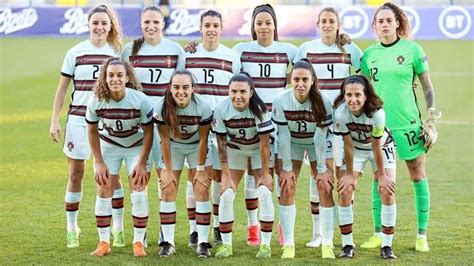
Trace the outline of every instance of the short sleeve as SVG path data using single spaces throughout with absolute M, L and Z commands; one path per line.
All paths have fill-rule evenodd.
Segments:
M 128 43 L 123 49 L 120 56 L 122 60 L 127 61 L 129 61 L 130 55 L 131 57 L 132 43 Z
M 372 118 L 373 122 L 372 135 L 374 138 L 380 138 L 383 136 L 385 127 L 385 113 L 383 109 L 379 109 L 374 113 Z
M 351 64 L 355 71 L 357 72 L 360 70 L 361 60 L 363 54 L 361 50 L 356 44 L 352 42 L 349 46 L 350 47 L 351 59 Z
M 296 57 L 297 53 L 298 53 L 298 49 L 295 45 L 287 43 L 286 52 L 287 53 L 290 64 L 291 64 Z
M 256 119 L 257 132 L 260 134 L 265 134 L 273 132 L 275 130 L 271 118 L 267 112 L 266 111 L 263 115 L 262 113 L 262 120 Z
M 178 55 L 178 59 L 177 63 L 176 70 L 184 70 L 185 68 L 185 59 L 186 57 L 185 52 L 182 47 L 181 47 L 177 44 Z
M 65 56 L 61 70 L 61 75 L 71 78 L 74 76 L 75 64 L 75 58 L 74 51 L 73 53 L 70 49 L 66 54 L 66 56 Z
M 344 111 L 345 110 L 344 105 L 340 105 L 334 112 L 334 134 L 337 135 L 346 135 L 350 133 L 347 127 L 345 118 Z
M 368 77 L 370 74 L 369 69 L 368 71 L 367 59 L 369 55 L 369 51 L 367 49 L 363 54 L 360 63 L 360 69 L 363 75 Z
M 164 118 L 163 118 L 162 114 L 162 110 L 164 103 L 164 97 L 162 97 L 162 98 L 154 102 L 153 111 L 154 109 L 153 116 L 153 121 L 158 124 L 165 124 Z
M 295 63 L 302 59 L 303 58 L 305 58 L 307 53 L 306 48 L 306 43 L 303 43 L 297 50 L 295 56 L 293 60 L 293 63 Z
M 142 125 L 146 125 L 152 123 L 153 115 L 153 107 L 151 102 L 148 98 L 147 96 L 143 95 L 144 96 L 142 101 L 141 108 L 140 113 L 141 111 L 141 123 Z
M 287 125 L 288 123 L 286 118 L 284 112 L 282 101 L 282 97 L 284 94 L 279 97 L 275 98 L 273 103 L 272 106 L 272 119 L 276 124 L 281 125 Z
M 237 54 L 236 52 L 234 58 L 232 65 L 233 70 L 233 74 L 239 74 L 241 71 L 241 63 L 240 58 Z
M 212 127 L 212 131 L 216 133 L 216 134 L 223 135 L 227 133 L 227 131 L 224 123 L 223 116 L 222 104 L 220 104 L 216 106 L 213 118 Z
M 332 103 L 330 99 L 323 94 L 322 94 L 326 112 L 326 114 L 322 127 L 327 127 L 333 124 L 333 112 Z
M 201 101 L 199 106 L 198 107 L 202 112 L 201 119 L 199 124 L 202 125 L 207 125 L 211 124 L 213 117 L 212 107 L 211 106 L 207 101 L 203 100 L 204 101 Z
M 94 95 L 93 97 L 90 97 L 88 102 L 87 107 L 86 115 L 85 119 L 87 123 L 92 124 L 98 123 L 99 119 L 96 112 L 97 103 L 97 99 Z
M 428 70 L 429 69 L 428 60 L 428 59 L 424 51 L 420 45 L 416 43 L 414 43 L 414 52 L 413 56 L 414 70 L 416 74 L 421 74 Z

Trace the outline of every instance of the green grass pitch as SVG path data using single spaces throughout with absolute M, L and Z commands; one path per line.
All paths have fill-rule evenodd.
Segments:
M 275 233 L 272 241 L 273 257 L 265 261 L 257 261 L 254 257 L 258 249 L 246 245 L 246 218 L 242 185 L 238 191 L 235 204 L 234 243 L 235 256 L 228 259 L 218 259 L 198 260 L 192 250 L 187 248 L 188 226 L 185 206 L 183 178 L 179 189 L 176 234 L 177 256 L 165 259 L 157 258 L 158 213 L 157 182 L 154 174 L 149 186 L 150 213 L 148 232 L 149 247 L 147 251 L 149 256 L 145 258 L 134 258 L 131 246 L 133 231 L 131 223 L 131 213 L 129 189 L 125 188 L 125 226 L 127 247 L 121 249 L 115 248 L 110 256 L 103 258 L 90 257 L 89 253 L 95 248 L 98 240 L 94 215 L 95 187 L 90 160 L 84 180 L 84 194 L 80 209 L 79 224 L 83 232 L 79 249 L 67 249 L 65 243 L 65 233 L 64 194 L 67 177 L 66 159 L 61 150 L 62 144 L 54 144 L 49 137 L 49 122 L 53 98 L 58 81 L 61 64 L 66 51 L 80 39 L 24 38 L 0 38 L 0 225 L 0 264 L 144 264 L 159 263 L 183 265 L 198 263 L 215 264 L 242 264 L 246 263 L 285 264 L 343 263 L 341 260 L 321 261 L 321 249 L 309 249 L 304 246 L 311 236 L 311 226 L 308 187 L 308 169 L 303 170 L 299 180 L 297 198 L 297 216 L 295 233 L 296 247 L 296 258 L 290 262 L 280 260 L 281 251 Z M 473 231 L 472 184 L 473 145 L 474 41 L 422 41 L 421 43 L 429 57 L 432 77 L 436 92 L 437 108 L 443 111 L 443 117 L 438 126 L 439 142 L 427 156 L 427 174 L 430 181 L 432 208 L 429 229 L 430 252 L 425 254 L 415 252 L 416 221 L 413 203 L 413 193 L 405 165 L 399 161 L 397 181 L 397 198 L 398 214 L 394 246 L 395 253 L 399 258 L 395 264 L 472 264 Z M 372 234 L 370 199 L 370 170 L 366 168 L 366 174 L 360 182 L 356 192 L 354 226 L 354 239 L 357 247 Z M 378 250 L 369 251 L 358 249 L 356 257 L 344 263 L 359 264 L 383 264 Z M 334 238 L 336 249 L 340 247 L 340 235 L 337 224 Z M 420 109 L 424 110 L 424 101 L 418 86 Z M 360 41 L 359 45 L 364 50 L 370 43 Z M 64 127 L 67 104 L 65 103 L 62 121 Z

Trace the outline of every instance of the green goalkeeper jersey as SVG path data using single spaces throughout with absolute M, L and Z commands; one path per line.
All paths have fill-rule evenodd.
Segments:
M 364 52 L 361 63 L 361 70 L 364 75 L 371 77 L 377 94 L 384 100 L 384 109 L 386 113 L 386 121 L 387 127 L 391 130 L 395 130 L 413 128 L 421 125 L 421 115 L 418 106 L 413 84 L 416 76 L 428 70 L 428 65 L 427 58 L 421 46 L 414 42 L 402 39 L 398 39 L 396 42 L 390 45 L 384 45 L 380 43 L 373 44 Z

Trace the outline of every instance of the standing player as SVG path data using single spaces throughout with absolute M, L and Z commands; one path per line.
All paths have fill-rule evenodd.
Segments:
M 251 32 L 253 41 L 238 44 L 232 48 L 240 55 L 243 70 L 251 76 L 255 85 L 256 92 L 266 105 L 268 110 L 271 110 L 274 97 L 284 90 L 286 86 L 288 67 L 292 62 L 297 50 L 296 46 L 278 41 L 277 20 L 275 12 L 273 8 L 270 4 L 256 6 L 252 13 Z M 255 179 L 249 170 L 245 178 L 245 196 L 248 219 L 247 238 L 248 245 L 259 245 L 260 241 L 258 237 L 258 223 L 257 219 L 258 203 L 257 190 L 255 184 Z M 276 150 L 274 146 L 276 143 L 274 135 L 271 139 L 271 147 L 274 154 Z M 271 169 L 275 166 L 270 165 Z
M 74 248 L 79 247 L 80 230 L 77 224 L 79 207 L 82 196 L 82 181 L 85 170 L 85 162 L 90 156 L 90 150 L 87 138 L 85 116 L 87 103 L 92 94 L 94 84 L 99 75 L 100 68 L 104 61 L 119 54 L 122 43 L 122 35 L 118 17 L 110 7 L 104 5 L 100 5 L 89 11 L 88 17 L 89 39 L 78 44 L 69 50 L 66 55 L 61 70 L 61 75 L 54 99 L 50 129 L 50 136 L 54 142 L 59 142 L 61 137 L 61 127 L 59 123 L 59 117 L 71 79 L 74 85 L 66 126 L 63 151 L 67 155 L 69 175 L 65 198 L 65 205 L 67 221 L 67 248 Z M 123 237 L 123 191 L 119 181 L 112 200 L 114 223 L 114 246 L 123 247 L 125 243 Z
M 236 52 L 225 46 L 220 43 L 220 37 L 223 30 L 222 25 L 222 18 L 221 14 L 213 10 L 208 10 L 201 14 L 200 23 L 200 30 L 202 37 L 202 43 L 198 44 L 195 52 L 186 54 L 185 68 L 190 71 L 197 80 L 196 85 L 195 93 L 205 96 L 210 103 L 213 111 L 216 105 L 228 97 L 228 84 L 233 75 L 239 73 L 241 66 L 239 57 Z M 212 187 L 211 189 L 213 208 L 213 214 L 214 240 L 216 244 L 223 243 L 219 231 L 219 205 L 220 199 L 219 188 L 221 172 L 221 167 L 217 152 L 217 142 L 214 134 L 211 134 L 212 153 L 213 163 Z M 199 210 L 196 207 L 196 212 L 203 213 L 208 212 L 205 209 Z
M 119 179 L 118 175 L 123 161 L 126 167 L 131 192 L 132 212 L 134 230 L 133 251 L 135 256 L 147 256 L 144 247 L 144 240 L 148 217 L 148 203 L 146 190 L 149 179 L 149 165 L 148 158 L 153 139 L 152 117 L 153 113 L 152 105 L 147 96 L 138 90 L 141 89 L 139 82 L 134 75 L 134 71 L 130 64 L 118 58 L 110 58 L 104 65 L 94 89 L 96 94 L 88 100 L 86 119 L 88 126 L 89 141 L 95 161 L 95 178 L 97 185 L 97 196 L 95 209 L 97 228 L 100 241 L 96 250 L 90 254 L 94 256 L 104 256 L 111 253 L 110 244 L 110 221 L 112 213 L 112 198 L 113 190 Z
M 163 37 L 164 17 L 162 10 L 157 6 L 150 5 L 144 8 L 141 13 L 141 22 L 142 36 L 125 46 L 122 52 L 122 58 L 130 62 L 135 70 L 144 92 L 150 99 L 154 103 L 163 98 L 166 90 L 171 80 L 171 75 L 176 69 L 180 70 L 184 68 L 184 50 L 175 42 Z M 151 154 L 155 167 L 158 178 L 161 160 L 160 136 L 155 128 L 153 145 Z M 197 239 L 195 219 L 190 220 L 190 242 L 195 243 Z M 188 181 L 186 193 L 187 200 L 194 204 L 194 197 L 192 184 Z M 196 206 L 192 206 L 193 211 Z
M 341 176 L 338 180 L 339 204 L 338 209 L 340 229 L 342 236 L 342 252 L 338 257 L 351 258 L 355 255 L 355 247 L 352 236 L 353 212 L 351 201 L 353 192 L 356 186 L 356 182 L 360 177 L 367 161 L 371 162 L 374 175 L 374 179 L 378 180 L 379 187 L 377 192 L 381 195 L 383 204 L 381 215 L 383 235 L 383 241 L 381 255 L 384 259 L 397 259 L 392 250 L 392 242 L 396 220 L 395 188 L 396 168 L 394 140 L 385 127 L 385 113 L 382 108 L 383 102 L 376 94 L 372 86 L 364 76 L 354 75 L 345 79 L 341 87 L 341 92 L 335 101 L 334 124 L 335 122 L 334 133 L 343 136 L 344 142 L 344 162 L 342 166 Z
M 197 204 L 199 209 L 204 208 L 206 212 L 196 212 L 197 224 L 198 247 L 196 251 L 199 257 L 207 257 L 211 256 L 209 249 L 211 246 L 208 242 L 209 229 L 211 212 L 211 204 L 209 200 L 209 189 L 211 181 L 211 158 L 207 156 L 209 131 L 212 118 L 212 110 L 210 104 L 200 95 L 194 93 L 194 83 L 192 74 L 187 70 L 176 71 L 172 76 L 170 87 L 166 90 L 164 98 L 155 103 L 155 121 L 158 125 L 158 130 L 161 136 L 161 142 L 164 165 L 160 179 L 161 197 L 160 208 L 161 228 L 163 240 L 160 244 L 161 248 L 158 255 L 162 257 L 167 257 L 175 253 L 174 235 L 176 219 L 176 197 L 178 190 L 179 178 L 186 159 L 190 168 L 188 179 L 193 182 L 196 193 Z M 207 167 L 207 173 L 203 172 Z
M 371 77 L 377 94 L 383 99 L 387 118 L 387 127 L 391 130 L 397 146 L 398 155 L 401 160 L 405 160 L 413 186 L 418 225 L 418 232 L 416 240 L 416 250 L 422 252 L 430 251 L 427 240 L 427 231 L 430 209 L 430 194 L 425 169 L 425 154 L 431 145 L 437 141 L 436 121 L 442 114 L 435 109 L 435 95 L 429 72 L 427 57 L 420 45 L 407 39 L 410 35 L 409 21 L 401 8 L 392 3 L 386 3 L 377 9 L 373 17 L 372 26 L 381 41 L 372 45 L 366 50 L 361 62 L 361 69 L 364 75 Z M 375 191 L 377 185 L 373 184 L 373 217 L 375 225 L 375 234 L 367 242 L 362 245 L 363 248 L 379 248 L 381 244 L 380 230 L 381 226 L 380 215 L 381 206 L 380 199 Z M 417 75 L 423 88 L 428 114 L 426 123 L 422 123 L 421 116 L 412 83 Z
M 333 226 L 334 202 L 332 196 L 332 172 L 326 168 L 326 136 L 328 128 L 332 123 L 332 103 L 327 97 L 321 94 L 318 88 L 316 75 L 310 62 L 306 59 L 302 59 L 294 64 L 291 74 L 291 84 L 293 89 L 284 92 L 276 97 L 273 104 L 273 121 L 277 124 L 279 144 L 278 149 L 278 155 L 282 162 L 282 170 L 279 176 L 279 181 L 281 192 L 279 207 L 280 222 L 282 229 L 284 244 L 282 258 L 294 258 L 295 254 L 294 237 L 294 227 L 296 215 L 295 197 L 296 193 L 296 185 L 305 151 L 308 155 L 311 169 L 314 173 L 318 173 L 317 179 L 321 204 L 325 207 L 320 210 L 326 213 L 328 231 L 330 236 L 326 249 L 323 245 L 323 256 L 333 251 L 331 246 Z M 323 244 L 325 239 L 325 233 L 323 229 Z
M 358 46 L 353 42 L 346 45 L 341 45 L 341 39 L 340 30 L 341 24 L 339 16 L 336 10 L 330 6 L 322 9 L 318 16 L 318 20 L 316 25 L 321 34 L 321 38 L 303 43 L 299 48 L 298 52 L 294 60 L 296 62 L 302 58 L 308 58 L 312 64 L 318 77 L 318 85 L 322 93 L 326 96 L 333 102 L 339 94 L 342 81 L 351 74 L 351 66 L 355 71 L 359 71 L 360 61 L 362 53 Z M 311 240 L 305 245 L 309 247 L 318 247 L 321 243 L 321 230 L 319 212 L 319 198 L 314 181 L 314 178 L 310 178 L 310 199 L 313 222 L 313 234 Z M 333 163 L 332 159 L 333 157 L 336 168 L 336 177 L 339 177 L 339 169 L 342 162 L 343 147 L 341 136 L 333 136 L 331 126 L 328 137 L 328 166 L 332 167 Z
M 259 97 L 255 91 L 252 79 L 246 74 L 238 74 L 233 77 L 229 84 L 229 98 L 217 105 L 215 111 L 215 118 L 213 124 L 213 130 L 218 136 L 218 142 L 219 156 L 222 168 L 221 197 L 221 203 L 219 208 L 220 216 L 220 228 L 223 244 L 216 253 L 216 257 L 227 257 L 233 255 L 232 244 L 232 232 L 234 217 L 233 205 L 236 190 L 249 162 L 256 179 L 258 198 L 261 204 L 260 217 L 262 243 L 256 257 L 261 258 L 271 258 L 270 244 L 274 218 L 274 208 L 272 198 L 272 178 L 270 174 L 270 160 L 272 155 L 270 149 L 270 133 L 274 131 L 274 127 L 270 117 L 267 113 L 265 104 Z

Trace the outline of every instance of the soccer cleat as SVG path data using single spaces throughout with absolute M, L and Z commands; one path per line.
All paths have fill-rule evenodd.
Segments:
M 284 244 L 283 234 L 281 225 L 279 222 L 277 229 L 278 227 L 279 242 L 280 246 L 283 246 Z
M 426 236 L 417 236 L 415 248 L 416 251 L 421 252 L 428 252 L 430 249 L 428 245 L 427 239 Z
M 295 256 L 295 247 L 292 245 L 284 245 L 282 248 L 283 251 L 281 257 L 283 259 L 293 259 Z
M 79 240 L 81 232 L 82 231 L 78 228 L 74 231 L 67 232 L 67 248 L 75 248 L 79 247 Z
M 355 247 L 351 245 L 346 245 L 342 248 L 342 252 L 341 252 L 338 257 L 341 258 L 353 258 L 355 254 Z
M 212 245 L 210 243 L 204 242 L 198 245 L 196 249 L 196 253 L 199 258 L 207 258 L 211 256 L 211 254 L 210 250 L 212 247 Z
M 269 245 L 262 244 L 261 246 L 260 244 L 260 248 L 257 254 L 256 253 L 256 258 L 263 259 L 270 258 L 271 256 L 271 249 Z
M 159 244 L 161 248 L 158 253 L 158 256 L 163 257 L 168 257 L 176 253 L 175 247 L 170 243 L 168 242 L 162 242 Z
M 311 239 L 307 244 L 306 242 L 306 247 L 315 248 L 320 247 L 322 240 L 322 238 L 320 234 L 314 234 Z
M 91 252 L 90 255 L 95 256 L 105 256 L 110 254 L 111 252 L 110 245 L 111 244 L 105 241 L 101 241 L 98 245 L 95 251 Z
M 228 257 L 233 255 L 232 246 L 233 245 L 223 244 L 219 247 L 219 248 L 215 255 L 215 257 Z
M 382 238 L 374 234 L 374 235 L 371 236 L 368 241 L 364 242 L 360 247 L 363 249 L 369 249 L 380 248 L 382 244 Z
M 192 248 L 196 248 L 198 240 L 198 233 L 195 231 L 194 231 L 190 234 L 189 238 L 188 247 Z
M 256 246 L 260 245 L 259 228 L 259 226 L 258 225 L 255 225 L 247 227 L 247 244 L 251 246 Z
M 114 231 L 116 232 L 112 232 L 113 242 L 112 246 L 115 247 L 125 247 L 125 245 L 124 232 L 122 231 Z
M 222 239 L 219 227 L 214 227 L 213 233 L 214 237 L 214 244 L 219 245 L 223 244 Z
M 380 253 L 383 259 L 397 259 L 393 252 L 392 247 L 388 246 L 385 246 L 381 248 L 381 252 Z
M 135 257 L 143 257 L 147 256 L 147 253 L 145 252 L 144 245 L 142 242 L 138 241 L 137 240 L 134 244 L 133 242 L 133 252 Z
M 333 252 L 333 247 L 329 245 L 322 245 L 321 252 L 322 250 L 322 258 L 325 259 L 335 259 L 334 250 Z

